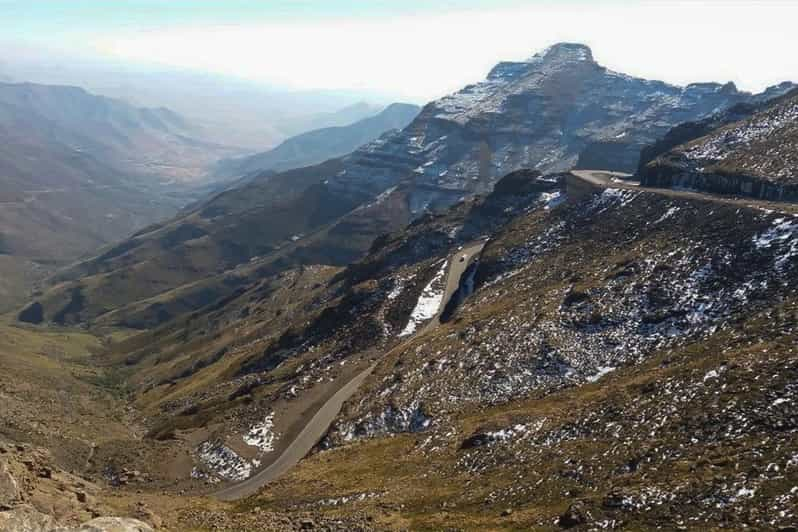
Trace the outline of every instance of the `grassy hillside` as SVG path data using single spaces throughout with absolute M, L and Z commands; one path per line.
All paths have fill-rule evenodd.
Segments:
M 147 500 L 175 530 L 281 530 L 307 519 L 355 530 L 499 530 L 618 527 L 646 530 L 674 525 L 690 529 L 787 527 L 794 518 L 798 421 L 793 410 L 798 372 L 794 324 L 798 316 L 798 238 L 792 205 L 783 204 L 784 213 L 722 198 L 673 197 L 659 191 L 611 189 L 571 195 L 562 177 L 521 171 L 504 178 L 489 197 L 461 202 L 445 214 L 424 216 L 403 230 L 377 240 L 363 259 L 345 267 L 319 266 L 271 270 L 259 260 L 160 295 L 124 312 L 125 319 L 145 320 L 142 333 L 116 332 L 103 323 L 110 337 L 4 326 L 0 360 L 16 378 L 0 380 L 12 408 L 0 435 L 52 449 L 59 466 L 111 487 L 103 503 L 122 510 L 135 498 Z M 333 393 L 374 360 L 377 366 L 309 457 L 251 499 L 226 505 L 204 498 L 238 475 L 270 464 Z M 414 336 L 402 336 L 420 298 L 459 247 L 489 235 L 473 279 L 475 292 L 447 313 L 443 324 Z M 246 441 L 257 426 L 271 438 L 263 449 Z M 146 322 L 158 309 L 171 315 L 160 324 Z

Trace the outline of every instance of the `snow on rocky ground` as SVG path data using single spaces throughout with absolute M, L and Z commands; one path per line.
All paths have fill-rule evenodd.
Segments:
M 295 510 L 302 510 L 314 508 L 336 507 L 353 505 L 380 498 L 386 495 L 388 491 L 365 491 L 334 497 L 327 497 L 312 501 L 303 502 L 299 504 L 291 505 L 288 509 Z
M 675 206 L 672 206 L 659 218 L 653 222 L 653 225 L 656 225 L 662 222 L 663 222 L 671 217 L 679 211 L 679 207 Z
M 601 214 L 610 208 L 617 206 L 624 207 L 640 196 L 641 192 L 623 189 L 607 188 L 592 201 L 588 207 L 588 210 L 593 211 L 597 214 Z
M 640 484 L 631 489 L 614 489 L 605 496 L 602 506 L 628 512 L 648 512 L 672 503 L 680 515 L 662 507 L 670 519 L 680 522 L 685 513 L 693 520 L 719 519 L 740 511 L 741 502 L 759 498 L 767 500 L 768 513 L 761 516 L 773 527 L 795 519 L 798 487 L 783 484 L 798 468 L 798 455 L 792 442 L 798 428 L 789 411 L 798 393 L 794 380 L 798 368 L 794 358 L 785 360 L 785 354 L 762 351 L 738 364 L 721 363 L 709 371 L 698 369 L 648 381 L 633 404 L 620 404 L 611 396 L 565 418 L 543 418 L 516 424 L 502 430 L 479 433 L 464 441 L 456 467 L 470 475 L 512 466 L 513 471 L 538 470 L 553 461 L 568 464 L 558 474 L 584 486 L 592 486 L 593 480 L 611 475 L 642 475 Z M 489 499 L 493 503 L 511 500 L 525 489 L 546 489 L 535 485 L 525 487 L 514 485 L 491 492 Z M 698 469 L 694 476 L 654 478 L 673 463 L 691 464 Z M 723 447 L 743 449 L 708 460 L 703 450 Z M 516 438 L 493 438 L 489 435 L 509 433 L 517 426 L 527 427 Z M 702 466 L 714 472 L 716 481 L 706 482 L 699 473 Z M 594 448 L 581 454 L 573 452 L 581 443 Z M 733 471 L 718 482 L 720 468 Z M 757 383 L 763 375 L 768 375 L 768 387 Z M 537 483 L 553 481 L 550 476 Z
M 393 333 L 393 328 L 388 322 L 386 315 L 390 305 L 402 294 L 409 282 L 411 282 L 415 275 L 412 273 L 401 275 L 395 275 L 392 279 L 393 284 L 391 288 L 385 295 L 385 304 L 381 305 L 377 313 L 376 320 L 381 326 L 384 338 L 390 337 Z
M 203 443 L 198 447 L 197 452 L 198 457 L 205 469 L 212 474 L 223 479 L 233 481 L 239 481 L 244 480 L 250 477 L 254 469 L 261 464 L 258 460 L 247 461 L 230 448 L 218 442 L 207 441 Z M 192 473 L 192 478 L 207 478 L 208 476 L 203 470 L 196 467 Z
M 610 373 L 617 368 L 610 366 L 601 366 L 597 368 L 597 369 L 595 374 L 586 376 L 586 380 L 589 382 L 596 382 L 606 375 Z
M 566 199 L 565 194 L 561 191 L 556 191 L 551 193 L 543 192 L 540 196 L 540 201 L 544 204 L 544 208 L 548 210 L 552 209 L 563 203 Z
M 402 292 L 408 280 L 412 280 L 412 277 L 408 279 L 407 278 L 397 277 L 394 281 L 394 285 L 391 289 L 386 296 L 387 301 L 392 301 L 396 299 Z
M 427 285 L 422 292 L 411 314 L 409 321 L 404 329 L 399 335 L 401 337 L 409 336 L 415 333 L 419 325 L 435 317 L 439 310 L 441 305 L 445 289 L 442 283 L 445 277 L 448 261 L 444 260 L 440 268 L 433 278 Z
M 219 441 L 210 440 L 202 443 L 196 450 L 196 454 L 199 464 L 192 472 L 192 478 L 204 480 L 212 484 L 221 480 L 240 481 L 249 478 L 261 464 L 260 456 L 274 450 L 274 444 L 278 435 L 274 432 L 274 412 L 269 412 L 263 420 L 254 424 L 242 437 L 244 443 L 259 449 L 258 458 L 248 460 L 242 457 L 231 448 Z
M 512 311 L 497 313 L 465 327 L 449 339 L 446 349 L 429 343 L 416 347 L 412 355 L 418 362 L 402 368 L 400 378 L 386 376 L 371 412 L 361 410 L 361 415 L 342 427 L 348 439 L 385 433 L 436 429 L 446 422 L 446 411 L 455 411 L 465 404 L 499 404 L 532 392 L 584 384 L 606 378 L 610 372 L 645 361 L 649 354 L 706 338 L 726 329 L 735 315 L 748 311 L 774 289 L 773 270 L 762 269 L 759 254 L 772 255 L 772 268 L 785 274 L 794 266 L 795 222 L 758 211 L 753 215 L 771 227 L 746 240 L 707 240 L 719 237 L 714 233 L 697 231 L 691 236 L 684 235 L 663 249 L 648 235 L 652 222 L 662 232 L 667 224 L 681 224 L 693 217 L 696 206 L 684 201 L 657 200 L 655 212 L 645 201 L 651 198 L 645 192 L 608 189 L 581 208 L 573 219 L 546 213 L 552 218 L 525 242 L 505 250 L 466 307 L 487 308 L 515 297 Z M 601 282 L 583 292 L 570 288 L 545 288 L 546 297 L 559 303 L 554 314 L 541 313 L 541 306 L 524 298 L 524 290 L 546 283 L 537 269 L 544 259 L 572 241 L 575 224 L 602 224 L 604 219 L 622 220 L 608 223 L 634 223 L 636 228 L 612 231 L 638 258 L 621 267 L 600 272 Z M 710 226 L 724 208 L 702 213 Z M 730 211 L 723 216 L 738 217 Z
M 429 428 L 432 420 L 426 414 L 420 402 L 415 401 L 406 407 L 400 408 L 389 405 L 376 416 L 371 416 L 362 419 L 358 422 L 353 424 L 347 424 L 342 432 L 344 441 L 352 441 L 364 437 L 372 437 L 378 434 L 385 434 L 409 432 L 420 432 Z
M 264 453 L 273 451 L 276 435 L 273 431 L 273 427 L 274 413 L 272 412 L 267 415 L 263 421 L 252 426 L 248 432 L 242 437 L 245 443 L 257 448 Z
M 735 150 L 771 135 L 779 129 L 794 123 L 798 120 L 798 103 L 794 102 L 777 108 L 771 112 L 758 115 L 751 119 L 733 127 L 721 131 L 712 135 L 707 139 L 701 140 L 694 146 L 686 151 L 684 155 L 693 160 L 724 160 Z
M 783 218 L 779 218 L 773 221 L 773 226 L 764 233 L 754 237 L 754 243 L 757 249 L 764 249 L 779 248 L 774 258 L 774 265 L 776 270 L 781 271 L 787 267 L 790 262 L 795 260 L 798 255 L 798 218 L 791 219 Z

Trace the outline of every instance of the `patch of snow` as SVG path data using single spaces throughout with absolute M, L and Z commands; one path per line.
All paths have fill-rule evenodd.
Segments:
M 779 218 L 773 221 L 773 226 L 763 233 L 754 237 L 753 242 L 757 249 L 769 249 L 773 247 L 779 248 L 780 252 L 775 258 L 774 265 L 777 270 L 783 270 L 792 259 L 798 257 L 798 224 L 793 220 L 789 220 L 785 218 Z
M 527 426 L 523 424 L 516 424 L 514 426 L 496 431 L 487 432 L 486 434 L 492 442 L 495 441 L 506 441 L 517 437 L 526 433 L 527 431 Z
M 410 319 L 404 330 L 399 335 L 400 337 L 409 336 L 416 332 L 418 325 L 433 318 L 439 311 L 443 298 L 445 286 L 439 286 L 445 275 L 447 265 L 449 261 L 443 261 L 441 268 L 423 290 L 414 309 L 411 314 Z
M 653 222 L 654 225 L 658 224 L 663 221 L 669 218 L 675 214 L 680 210 L 679 207 L 673 206 L 675 207 L 670 207 L 660 218 Z
M 604 376 L 617 369 L 616 367 L 608 366 L 601 366 L 597 368 L 596 373 L 585 378 L 589 382 L 596 382 Z
M 252 426 L 246 435 L 243 436 L 243 439 L 246 444 L 256 447 L 263 452 L 269 452 L 274 450 L 273 446 L 276 435 L 273 431 L 273 425 L 274 413 L 272 412 L 267 415 L 263 421 Z
M 546 210 L 552 209 L 564 202 L 566 198 L 564 194 L 560 190 L 552 193 L 541 193 L 540 198 Z
M 404 287 L 404 282 L 398 278 L 390 292 L 386 295 L 387 300 L 391 301 L 397 298 L 401 293 Z
M 228 447 L 216 442 L 206 441 L 200 445 L 197 451 L 199 458 L 208 469 L 218 476 L 228 480 L 238 481 L 247 479 L 251 476 L 253 467 L 257 465 L 242 458 L 234 451 Z
M 589 207 L 592 210 L 597 210 L 596 214 L 602 213 L 617 203 L 621 208 L 635 200 L 640 194 L 640 192 L 613 188 L 607 188 L 593 199 Z

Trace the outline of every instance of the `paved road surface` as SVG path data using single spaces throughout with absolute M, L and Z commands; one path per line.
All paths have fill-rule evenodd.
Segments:
M 774 202 L 744 197 L 726 196 L 691 190 L 685 190 L 649 187 L 641 187 L 638 182 L 628 180 L 631 175 L 618 172 L 612 172 L 600 170 L 574 170 L 570 173 L 583 181 L 600 188 L 613 188 L 633 190 L 642 190 L 647 192 L 677 198 L 707 200 L 717 202 L 749 207 L 753 206 L 776 211 L 790 213 L 798 213 L 798 204 L 785 202 Z
M 277 478 L 286 472 L 303 458 L 323 436 L 347 399 L 352 396 L 359 386 L 375 368 L 376 363 L 370 366 L 347 383 L 330 398 L 319 410 L 293 441 L 272 464 L 246 480 L 228 487 L 215 493 L 216 497 L 222 500 L 231 501 L 239 499 L 255 494 L 261 487 Z
M 278 478 L 303 459 L 323 436 L 340 411 L 345 401 L 351 397 L 376 366 L 375 362 L 348 382 L 325 403 L 296 437 L 273 463 L 248 479 L 216 492 L 213 496 L 225 501 L 233 501 L 253 495 L 266 484 Z M 487 241 L 478 241 L 465 246 L 450 257 L 446 278 L 446 285 L 443 297 L 436 316 L 416 336 L 424 333 L 438 326 L 440 317 L 447 303 L 459 286 L 460 279 L 465 270 L 478 258 Z M 403 347 L 404 343 L 394 349 Z
M 440 318 L 449 301 L 459 287 L 460 281 L 462 276 L 469 266 L 479 257 L 482 250 L 485 246 L 488 240 L 482 240 L 467 244 L 450 256 L 449 261 L 449 266 L 447 270 L 444 293 L 438 310 L 436 314 L 433 318 L 420 332 L 422 334 L 440 325 Z

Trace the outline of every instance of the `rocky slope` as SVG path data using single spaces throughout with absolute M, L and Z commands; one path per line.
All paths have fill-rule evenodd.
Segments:
M 649 191 L 569 189 L 567 179 L 528 171 L 508 175 L 488 197 L 462 202 L 443 215 L 426 215 L 402 231 L 378 240 L 364 259 L 345 268 L 309 267 L 249 283 L 231 297 L 117 345 L 104 363 L 125 367 L 135 406 L 149 418 L 149 437 L 133 446 L 109 442 L 98 447 L 95 469 L 111 463 L 148 472 L 152 488 L 204 493 L 223 482 L 244 478 L 274 459 L 322 401 L 373 359 L 378 365 L 313 455 L 258 496 L 233 507 L 186 512 L 175 517 L 181 523 L 213 522 L 227 530 L 244 529 L 263 512 L 313 513 L 329 521 L 359 514 L 375 529 L 550 529 L 562 527 L 648 529 L 676 524 L 684 529 L 786 527 L 794 523 L 796 466 L 795 319 L 798 308 L 798 220 L 788 204 L 783 213 L 712 198 L 677 198 Z M 419 304 L 440 290 L 440 272 L 461 246 L 484 236 L 491 237 L 476 268 L 463 277 L 461 304 L 449 310 L 441 327 L 426 330 Z M 420 336 L 404 335 L 415 319 Z
M 402 131 L 389 133 L 346 156 L 311 167 L 256 177 L 246 185 L 225 192 L 173 220 L 127 240 L 109 253 L 91 259 L 58 276 L 56 285 L 39 299 L 45 310 L 43 319 L 76 322 L 96 319 L 112 309 L 162 296 L 169 299 L 168 291 L 199 281 L 259 257 L 266 257 L 268 265 L 263 272 L 278 272 L 300 264 L 344 265 L 363 254 L 379 234 L 399 229 L 425 212 L 443 209 L 472 194 L 488 193 L 500 176 L 516 168 L 531 167 L 547 172 L 572 167 L 586 150 L 618 168 L 636 168 L 639 149 L 684 120 L 693 120 L 742 102 L 762 99 L 737 90 L 732 84 L 696 84 L 681 88 L 615 73 L 597 64 L 587 46 L 560 43 L 524 62 L 497 64 L 486 80 L 427 105 L 415 120 Z M 234 288 L 219 284 L 213 295 L 230 294 Z M 79 292 L 81 304 L 70 304 Z
M 794 524 L 797 480 L 795 319 L 798 308 L 798 220 L 793 204 L 770 208 L 713 197 L 672 197 L 661 191 L 574 187 L 569 174 L 543 175 L 533 170 L 512 173 L 498 182 L 489 196 L 466 199 L 442 214 L 423 215 L 403 230 L 378 239 L 363 259 L 344 267 L 310 266 L 263 274 L 265 257 L 227 273 L 225 283 L 239 282 L 233 293 L 116 342 L 90 362 L 128 398 L 126 416 L 145 428 L 127 435 L 121 423 L 113 436 L 92 435 L 93 454 L 80 473 L 125 502 L 146 499 L 173 529 L 270 530 L 334 527 L 369 530 L 592 529 L 679 527 L 690 530 L 787 527 Z M 273 463 L 326 399 L 374 361 L 377 366 L 309 458 L 253 498 L 230 506 L 201 497 Z M 457 258 L 460 247 L 488 236 L 479 263 L 461 278 L 459 304 L 450 306 L 438 328 L 428 328 L 427 302 L 440 299 L 446 263 Z
M 733 112 L 704 123 L 688 124 L 670 134 L 673 139 L 684 140 L 653 159 L 640 167 L 639 174 L 644 185 L 661 186 L 680 186 L 730 194 L 739 194 L 761 198 L 798 201 L 798 163 L 794 157 L 798 147 L 798 92 L 793 91 L 764 105 L 734 108 Z
M 373 141 L 389 130 L 405 128 L 417 115 L 421 108 L 414 105 L 397 103 L 389 106 L 374 116 L 367 117 L 345 126 L 329 127 L 306 132 L 286 140 L 270 151 L 238 159 L 220 161 L 215 170 L 216 175 L 240 177 L 267 170 L 282 171 L 320 163 L 328 159 L 344 156 L 361 146 Z

